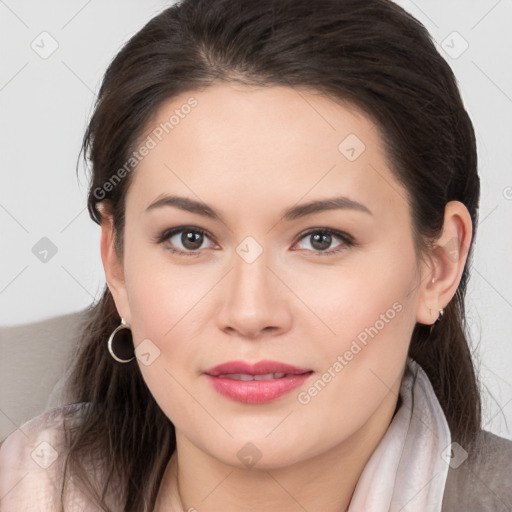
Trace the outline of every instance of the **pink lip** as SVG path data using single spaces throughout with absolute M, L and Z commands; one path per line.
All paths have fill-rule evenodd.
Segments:
M 232 361 L 221 364 L 207 370 L 203 373 L 213 376 L 223 375 L 227 374 L 244 373 L 254 375 L 260 375 L 270 373 L 275 373 L 279 372 L 289 374 L 301 374 L 312 371 L 311 369 L 297 367 L 276 361 L 268 360 L 263 360 L 253 364 L 242 361 Z
M 275 361 L 264 360 L 255 364 L 251 364 L 243 361 L 232 361 L 211 368 L 205 371 L 206 376 L 209 382 L 216 391 L 225 396 L 243 403 L 254 404 L 262 404 L 273 400 L 301 385 L 313 373 L 311 369 L 297 367 Z M 261 375 L 269 373 L 285 373 L 285 377 L 273 379 L 256 381 L 243 381 L 222 377 L 220 375 L 234 374 L 241 373 L 253 375 Z

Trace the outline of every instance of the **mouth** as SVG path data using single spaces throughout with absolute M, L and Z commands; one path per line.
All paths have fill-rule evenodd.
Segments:
M 215 391 L 226 397 L 239 402 L 249 404 L 261 404 L 273 401 L 301 385 L 314 373 L 311 369 L 297 367 L 274 361 L 263 361 L 253 364 L 242 361 L 232 361 L 209 369 L 204 373 L 208 381 Z
M 269 380 L 280 379 L 294 375 L 295 374 L 288 374 L 280 372 L 278 373 L 256 374 L 239 373 L 231 374 L 226 374 L 218 375 L 218 377 L 242 381 L 260 381 Z
M 267 360 L 263 360 L 256 363 L 251 363 L 243 361 L 230 361 L 210 368 L 203 373 L 213 376 L 244 375 L 257 377 L 276 378 L 280 378 L 289 375 L 296 375 L 311 372 L 310 368 L 299 367 L 277 361 Z M 257 379 L 261 381 L 266 379 Z

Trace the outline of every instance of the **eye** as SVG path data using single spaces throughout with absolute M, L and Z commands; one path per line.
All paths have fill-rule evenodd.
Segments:
M 354 239 L 348 234 L 328 228 L 316 228 L 310 230 L 301 236 L 300 240 L 304 239 L 309 241 L 310 246 L 316 254 L 323 255 L 329 255 L 337 253 L 356 245 Z M 328 249 L 336 238 L 343 242 L 334 249 L 328 251 L 324 249 Z
M 182 226 L 164 231 L 161 235 L 156 238 L 155 242 L 160 243 L 166 242 L 166 249 L 176 254 L 191 256 L 199 256 L 201 251 L 209 246 L 203 246 L 206 239 L 210 238 L 207 232 L 200 228 L 192 226 Z M 314 228 L 301 235 L 300 240 L 309 240 L 309 244 L 314 253 L 321 255 L 329 255 L 337 253 L 356 245 L 355 240 L 349 235 L 340 231 L 327 228 Z M 335 239 L 342 241 L 335 249 L 327 250 L 332 244 Z
M 184 227 L 174 228 L 164 232 L 156 241 L 158 243 L 169 242 L 166 246 L 167 249 L 174 253 L 193 256 L 199 255 L 199 251 L 206 248 L 203 244 L 206 238 L 209 238 L 208 234 L 200 228 L 189 226 Z

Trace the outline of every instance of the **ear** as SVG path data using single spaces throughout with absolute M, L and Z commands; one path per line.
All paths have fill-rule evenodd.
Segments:
M 101 250 L 101 257 L 105 274 L 106 281 L 115 303 L 119 316 L 125 320 L 129 325 L 131 317 L 125 282 L 123 263 L 119 258 L 114 247 L 114 238 L 113 219 L 111 211 L 103 202 L 96 206 L 101 213 L 102 222 L 101 223 L 101 240 L 100 244 Z
M 429 325 L 433 324 L 439 315 L 438 310 L 446 307 L 455 294 L 459 284 L 468 254 L 473 234 L 473 228 L 470 215 L 465 205 L 458 201 L 449 201 L 445 207 L 443 229 L 441 235 L 429 257 L 430 265 L 423 268 L 420 285 L 421 289 L 417 309 L 417 322 L 422 324 Z

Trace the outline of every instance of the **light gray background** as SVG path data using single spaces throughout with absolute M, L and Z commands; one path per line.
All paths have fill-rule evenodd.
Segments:
M 108 64 L 123 43 L 152 17 L 171 3 L 158 0 L 88 0 L 49 1 L 31 0 L 0 0 L 0 168 L 2 183 L 0 190 L 1 267 L 0 272 L 0 325 L 21 324 L 83 309 L 97 297 L 103 287 L 104 277 L 99 250 L 99 227 L 89 219 L 86 207 L 87 180 L 81 164 L 77 181 L 75 167 L 82 138 L 102 76 Z M 477 135 L 482 193 L 476 249 L 467 302 L 469 322 L 474 342 L 479 343 L 477 364 L 483 384 L 485 428 L 512 440 L 512 329 L 508 320 L 512 317 L 512 171 L 512 69 L 509 64 L 512 46 L 512 0 L 405 0 L 397 2 L 422 22 L 430 32 L 458 78 L 463 98 L 473 121 Z M 57 253 L 45 264 L 35 257 L 31 249 L 43 237 L 48 237 L 57 248 Z M 48 58 L 43 58 L 32 48 L 31 43 L 41 52 L 50 50 L 53 38 L 59 46 Z M 39 35 L 46 30 L 51 36 Z

